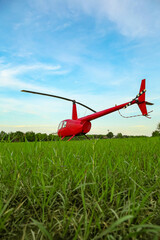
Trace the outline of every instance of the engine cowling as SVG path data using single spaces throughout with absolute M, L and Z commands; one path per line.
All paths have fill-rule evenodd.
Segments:
M 84 123 L 83 126 L 82 132 L 85 134 L 89 132 L 91 128 L 91 122 L 88 122 L 88 121 Z

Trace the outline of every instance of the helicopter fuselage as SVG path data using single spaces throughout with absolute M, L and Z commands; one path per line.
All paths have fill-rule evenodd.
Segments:
M 89 121 L 83 121 L 76 119 L 78 120 L 67 119 L 62 121 L 61 121 L 58 128 L 58 136 L 61 137 L 65 137 L 75 135 L 85 134 L 89 132 L 91 128 L 91 122 Z

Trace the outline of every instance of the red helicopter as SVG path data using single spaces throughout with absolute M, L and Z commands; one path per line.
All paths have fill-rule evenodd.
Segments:
M 128 102 L 124 103 L 120 105 L 115 105 L 114 107 L 97 112 L 89 107 L 81 103 L 74 100 L 59 96 L 48 94 L 36 92 L 25 90 L 20 90 L 23 92 L 42 95 L 52 97 L 58 98 L 69 101 L 73 102 L 72 115 L 72 119 L 67 119 L 60 122 L 58 129 L 58 136 L 61 137 L 61 140 L 66 137 L 71 137 L 67 140 L 70 141 L 74 136 L 83 135 L 87 137 L 86 134 L 90 131 L 91 127 L 91 121 L 95 119 L 116 111 L 118 111 L 123 108 L 126 108 L 134 104 L 137 104 L 141 110 L 142 116 L 148 117 L 148 113 L 147 110 L 146 105 L 152 105 L 154 104 L 145 101 L 145 91 L 146 93 L 145 84 L 145 80 L 144 78 L 141 82 L 140 90 L 138 95 L 135 98 Z M 76 104 L 78 104 L 90 110 L 95 113 L 79 118 L 78 119 Z

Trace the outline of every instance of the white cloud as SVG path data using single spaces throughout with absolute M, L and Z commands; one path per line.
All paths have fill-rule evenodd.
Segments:
M 143 37 L 153 35 L 159 35 L 160 25 L 160 4 L 159 0 L 123 0 L 80 0 L 68 0 L 64 1 L 60 0 L 59 1 L 55 0 L 33 0 L 30 5 L 32 9 L 37 12 L 36 16 L 41 16 L 50 14 L 54 14 L 59 20 L 64 19 L 72 21 L 81 17 L 82 12 L 90 16 L 94 17 L 99 25 L 104 25 L 108 23 L 108 20 L 112 22 L 120 33 L 125 36 L 133 38 L 138 37 Z M 67 25 L 59 25 L 58 29 L 59 28 L 68 27 L 68 22 Z M 28 22 L 28 17 L 26 21 Z
M 40 74 L 41 74 L 45 72 L 46 76 L 47 74 L 60 75 L 66 74 L 68 72 L 65 70 L 61 70 L 61 66 L 57 65 L 56 66 L 52 65 L 43 64 L 41 63 L 30 65 L 20 65 L 14 66 L 7 64 L 9 65 L 5 65 L 4 63 L 1 63 L 0 66 L 1 67 L 0 72 L 0 87 L 6 87 L 9 89 L 16 89 L 18 90 L 26 88 L 34 90 L 47 90 L 46 88 L 38 86 L 28 81 L 22 80 L 20 80 L 20 76 L 24 74 L 28 74 L 32 71 L 37 72 Z M 22 76 L 21 79 L 23 79 Z
M 115 24 L 115 28 L 123 35 L 133 38 L 138 37 L 143 37 L 153 35 L 159 35 L 160 25 L 160 4 L 159 0 L 124 0 L 80 0 L 82 1 L 76 0 L 68 0 L 64 2 L 60 1 L 43 0 L 39 1 L 40 0 L 34 0 L 34 8 L 42 14 L 47 14 L 53 12 L 60 19 L 64 18 L 69 19 L 69 18 L 76 19 L 80 17 L 81 11 L 87 15 L 94 17 L 100 25 L 102 22 L 107 24 L 108 20 Z
M 121 0 L 80 0 L 82 1 L 69 0 L 69 3 L 73 5 L 82 9 L 86 14 L 94 16 L 100 22 L 104 22 L 108 19 L 115 24 L 116 28 L 118 29 L 120 33 L 128 37 L 141 37 L 158 34 L 159 36 L 160 24 L 160 4 L 158 0 L 153 1 L 151 0 Z
M 62 67 L 58 65 L 56 66 L 55 66 L 39 63 L 40 64 L 26 65 L 18 65 L 13 67 L 8 65 L 4 66 L 6 65 L 1 66 L 2 68 L 1 72 L 0 73 L 1 73 L 1 77 L 11 76 L 18 75 L 24 73 L 28 71 L 39 70 L 45 70 L 43 71 L 48 70 L 58 70 Z
M 21 99 L 19 99 L 19 95 L 17 98 L 11 97 L 1 97 L 0 100 L 0 105 L 1 113 L 8 113 L 15 112 L 31 114 L 39 116 L 41 116 L 41 118 L 47 118 L 44 116 L 50 115 L 53 113 L 61 112 L 60 111 L 60 110 L 63 104 L 57 100 L 49 98 L 35 97 L 31 97 L 32 95 L 29 96 L 24 98 L 21 97 L 25 95 L 20 95 Z M 43 112 L 42 110 L 43 108 Z

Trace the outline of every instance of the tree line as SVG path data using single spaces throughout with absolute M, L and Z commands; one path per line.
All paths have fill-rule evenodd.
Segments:
M 20 131 L 13 132 L 7 133 L 3 131 L 1 131 L 0 134 L 0 139 L 1 143 L 3 141 L 7 142 L 5 141 L 12 142 L 22 142 L 29 141 L 27 142 L 42 141 L 55 141 L 59 139 L 60 138 L 56 135 L 43 133 L 35 133 L 32 131 L 31 131 L 24 133 Z
M 35 133 L 32 131 L 31 131 L 24 133 L 20 131 L 13 132 L 7 133 L 3 131 L 1 131 L 0 134 L 0 142 L 23 142 L 27 141 L 29 142 L 33 142 L 38 141 L 36 142 L 45 141 L 59 141 L 60 139 L 57 135 L 42 133 Z M 144 136 L 132 136 L 122 135 L 122 133 L 117 133 L 119 134 L 115 135 L 111 132 L 107 132 L 109 133 L 105 135 L 101 134 L 99 134 L 87 135 L 89 139 L 103 139 L 120 138 L 139 137 L 146 137 Z M 78 136 L 73 139 L 75 140 L 81 140 L 86 139 L 85 136 L 81 135 L 83 136 Z M 67 139 L 66 137 L 65 139 Z
M 33 131 L 29 131 L 25 133 L 19 131 L 7 133 L 3 131 L 1 131 L 0 134 L 0 142 L 4 141 L 7 142 L 22 142 L 29 141 L 27 142 L 44 141 L 58 141 L 60 138 L 56 135 L 52 134 L 40 133 L 34 133 Z M 134 136 L 122 135 L 122 133 L 119 133 L 115 135 L 110 131 L 107 134 L 103 135 L 104 134 L 100 134 L 86 135 L 91 139 L 103 139 L 120 138 L 139 137 L 147 137 L 145 136 Z M 152 137 L 160 136 L 160 123 L 159 123 L 156 130 L 152 132 Z M 79 136 L 74 140 L 81 140 L 86 138 L 83 136 Z
M 27 142 L 44 141 L 58 141 L 60 138 L 56 135 L 52 134 L 40 133 L 36 133 L 32 131 L 27 131 L 29 132 L 24 133 L 20 131 L 13 132 L 7 133 L 3 131 L 1 131 L 0 134 L 0 142 L 22 142 L 29 141 Z M 87 135 L 89 138 L 94 139 L 112 138 L 114 137 L 114 134 L 111 132 L 110 131 L 107 135 L 97 134 L 91 135 Z M 75 140 L 81 140 L 86 138 L 82 135 L 75 138 Z M 121 137 L 122 134 L 118 135 Z

